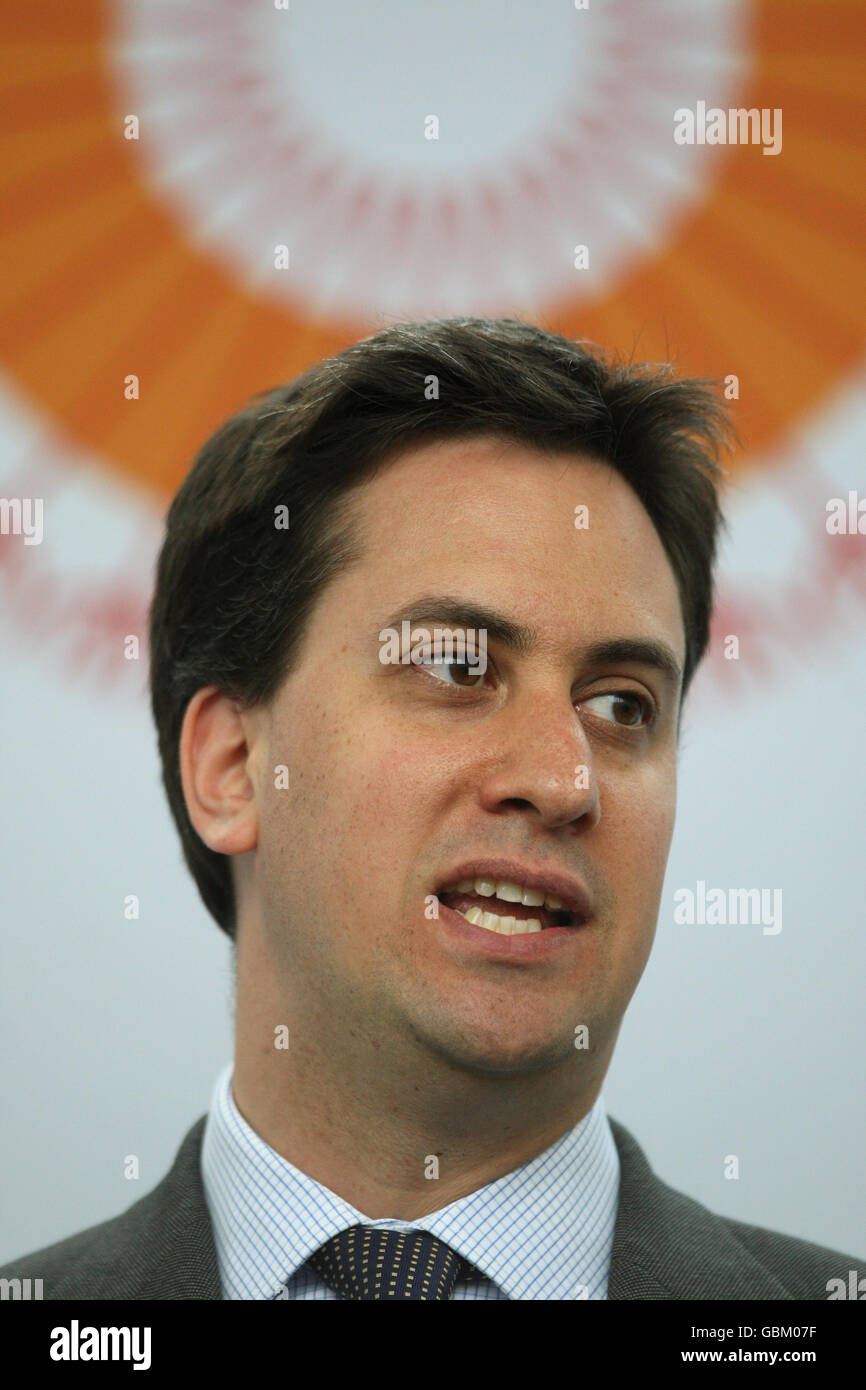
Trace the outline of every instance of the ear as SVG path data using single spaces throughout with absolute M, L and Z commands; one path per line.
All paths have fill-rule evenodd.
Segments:
M 254 785 L 248 770 L 251 749 L 248 740 L 251 722 L 243 716 L 237 704 L 213 686 L 201 688 L 191 700 L 185 712 L 179 746 L 181 778 L 187 809 L 194 828 L 210 850 L 229 855 L 243 854 L 257 846 L 258 819 Z

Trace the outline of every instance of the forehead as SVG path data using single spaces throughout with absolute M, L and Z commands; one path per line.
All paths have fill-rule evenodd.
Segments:
M 364 559 L 353 575 L 357 595 L 376 605 L 411 601 L 412 596 L 436 590 L 461 593 L 496 606 L 516 619 L 530 622 L 554 644 L 566 633 L 573 643 L 577 624 L 588 640 L 615 635 L 642 635 L 664 639 L 683 657 L 684 641 L 680 603 L 674 573 L 652 521 L 634 491 L 611 466 L 583 454 L 549 454 L 512 441 L 483 437 L 439 442 L 406 450 L 389 459 L 355 494 L 354 508 L 364 542 Z

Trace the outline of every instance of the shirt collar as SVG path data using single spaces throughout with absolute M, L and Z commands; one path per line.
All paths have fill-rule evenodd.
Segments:
M 442 1239 L 472 1263 L 511 1300 L 605 1298 L 619 1186 L 619 1159 L 601 1095 L 589 1113 L 546 1150 L 504 1176 L 416 1221 L 372 1220 L 271 1149 L 240 1115 L 231 1092 L 233 1068 L 229 1064 L 216 1082 L 202 1146 L 202 1171 L 225 1297 L 239 1299 L 271 1299 L 318 1247 L 347 1226 L 362 1224 L 393 1230 L 423 1229 Z

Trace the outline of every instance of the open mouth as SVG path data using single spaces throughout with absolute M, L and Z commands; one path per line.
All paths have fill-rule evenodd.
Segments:
M 464 890 L 461 884 L 453 888 L 439 893 L 438 898 L 446 906 L 460 913 L 473 924 L 504 935 L 527 934 L 555 928 L 579 926 L 581 919 L 567 909 L 551 907 L 546 903 L 529 905 L 500 898 L 495 894 L 480 894 L 472 889 Z

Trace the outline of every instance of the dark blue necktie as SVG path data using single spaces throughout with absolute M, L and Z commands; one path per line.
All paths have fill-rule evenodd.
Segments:
M 323 1281 L 343 1299 L 360 1300 L 398 1299 L 403 1300 L 450 1300 L 457 1278 L 479 1278 L 478 1271 L 447 1244 L 424 1231 L 401 1232 L 356 1225 L 342 1231 L 330 1239 L 310 1256 L 310 1262 Z

